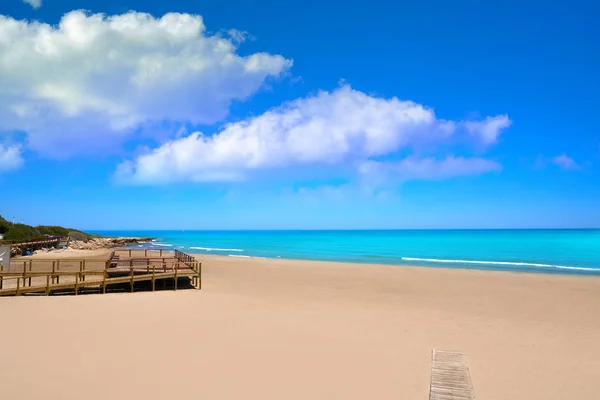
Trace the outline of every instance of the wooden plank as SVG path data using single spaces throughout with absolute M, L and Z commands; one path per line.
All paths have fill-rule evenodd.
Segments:
M 430 390 L 430 400 L 448 400 L 452 399 L 459 400 L 473 400 L 475 397 L 468 366 L 468 360 L 465 354 L 457 352 L 445 351 L 434 349 L 432 352 L 432 364 Z

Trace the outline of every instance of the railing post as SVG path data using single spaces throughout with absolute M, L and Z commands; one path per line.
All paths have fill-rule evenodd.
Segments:
M 86 260 L 84 259 L 82 263 L 82 271 L 85 272 L 86 266 Z M 83 279 L 81 280 L 85 282 L 85 273 L 83 273 L 81 278 Z
M 57 264 L 56 267 L 56 272 L 60 272 L 60 260 L 57 260 L 56 263 Z M 60 275 L 57 275 L 56 278 L 56 283 L 59 284 L 60 282 Z
M 78 293 L 78 284 L 79 278 L 78 280 L 80 272 L 76 272 L 75 275 L 75 295 L 79 294 Z
M 155 266 L 153 263 L 152 270 L 152 290 L 154 293 L 155 289 Z
M 30 260 L 29 265 L 29 272 L 32 272 L 32 260 Z M 29 281 L 29 285 L 31 288 L 32 282 L 32 278 L 30 274 Z
M 134 261 L 130 260 L 130 265 L 131 283 L 131 292 L 135 291 L 134 290 L 134 277 L 133 266 L 133 262 Z
M 54 284 L 55 275 L 54 277 L 55 271 L 55 261 L 52 261 L 52 274 L 51 278 L 52 280 L 52 284 Z
M 0 291 L 3 287 L 3 269 L 4 269 L 3 265 L 0 265 Z
M 178 271 L 179 261 L 177 261 L 175 265 L 175 270 L 174 285 L 174 289 L 176 292 L 178 285 Z

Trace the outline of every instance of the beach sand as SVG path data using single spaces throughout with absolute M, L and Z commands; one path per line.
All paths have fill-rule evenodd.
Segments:
M 0 397 L 20 399 L 126 399 L 202 398 L 217 399 L 428 399 L 431 349 L 459 350 L 469 356 L 472 381 L 478 399 L 600 399 L 600 278 L 589 277 L 333 263 L 203 256 L 203 289 L 172 292 L 70 296 L 0 298 Z

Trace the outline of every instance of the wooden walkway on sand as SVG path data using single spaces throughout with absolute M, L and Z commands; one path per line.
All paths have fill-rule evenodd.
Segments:
M 430 393 L 430 400 L 471 400 L 475 399 L 474 392 L 470 376 L 467 357 L 462 353 L 447 351 L 442 351 L 434 349 L 432 353 L 432 363 Z
M 148 257 L 148 251 L 115 250 L 107 259 L 21 259 L 12 260 L 10 268 L 4 270 L 0 266 L 0 296 L 17 296 L 36 293 L 48 295 L 58 292 L 71 292 L 77 294 L 84 290 L 94 290 L 105 294 L 107 289 L 123 286 L 128 287 L 132 293 L 136 283 L 145 282 L 150 285 L 152 291 L 156 290 L 156 283 L 161 282 L 164 286 L 167 281 L 171 281 L 173 289 L 178 290 L 180 278 L 186 278 L 195 288 L 201 289 L 201 262 L 195 260 L 193 256 L 177 251 L 161 258 L 162 250 L 157 257 Z M 121 257 L 119 253 L 125 253 L 130 257 Z
M 12 251 L 22 255 L 25 251 L 29 250 L 33 251 L 37 249 L 48 247 L 58 247 L 62 244 L 68 245 L 69 237 L 67 236 L 47 236 L 43 237 L 32 239 L 25 242 L 16 241 L 12 240 L 0 240 L 0 246 L 9 246 Z

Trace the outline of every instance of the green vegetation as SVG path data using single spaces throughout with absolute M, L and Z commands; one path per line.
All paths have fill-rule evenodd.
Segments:
M 0 234 L 4 234 L 9 230 L 12 225 L 11 223 L 10 223 L 0 216 Z
M 0 234 L 4 234 L 4 240 L 25 241 L 32 239 L 36 239 L 47 235 L 70 236 L 72 240 L 81 240 L 86 241 L 95 236 L 78 230 L 57 226 L 39 226 L 35 227 L 23 224 L 14 224 L 14 225 L 0 216 Z

